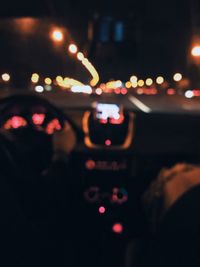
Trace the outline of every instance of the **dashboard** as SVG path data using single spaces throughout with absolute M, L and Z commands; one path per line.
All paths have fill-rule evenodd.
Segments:
M 84 246 L 81 247 L 85 256 L 93 246 L 96 252 L 84 257 L 95 261 L 100 247 L 104 256 L 103 266 L 120 266 L 125 247 L 133 239 L 137 239 L 149 234 L 146 217 L 141 206 L 141 197 L 163 167 L 169 167 L 178 162 L 200 163 L 200 137 L 199 116 L 193 115 L 146 114 L 126 109 L 119 104 L 107 102 L 96 102 L 91 109 L 62 109 L 58 108 L 45 99 L 34 96 L 14 96 L 0 101 L 0 159 L 2 163 L 2 174 L 4 171 L 11 181 L 19 196 L 20 202 L 29 217 L 39 224 L 42 233 L 51 225 L 56 226 L 50 230 L 56 237 L 58 229 L 67 240 L 71 232 L 73 241 L 78 234 L 77 240 L 83 240 Z M 69 156 L 67 160 L 55 161 L 53 157 L 55 142 L 59 153 Z M 70 156 L 68 154 L 67 147 L 71 142 L 70 135 L 75 135 L 77 142 Z M 6 144 L 6 154 L 3 148 Z M 108 250 L 109 257 L 105 256 Z M 86 240 L 89 244 L 85 245 Z
M 15 159 L 23 158 L 20 166 L 28 165 L 28 172 L 37 171 L 37 175 L 41 175 L 46 170 L 51 169 L 54 145 L 53 140 L 59 145 L 58 150 L 68 154 L 64 147 L 71 142 L 68 133 L 70 128 L 78 140 L 69 160 L 69 167 L 72 178 L 67 177 L 66 169 L 57 171 L 63 178 L 63 182 L 74 186 L 71 192 L 80 192 L 74 200 L 75 204 L 82 203 L 84 212 L 87 216 L 85 223 L 88 227 L 95 219 L 108 234 L 112 235 L 121 233 L 128 237 L 137 235 L 144 230 L 145 218 L 141 211 L 141 196 L 158 173 L 164 167 L 169 167 L 178 162 L 187 162 L 198 163 L 200 159 L 200 145 L 199 138 L 200 134 L 199 117 L 182 115 L 146 114 L 125 110 L 123 106 L 107 102 L 96 102 L 92 109 L 84 110 L 60 110 L 44 99 L 34 96 L 19 96 L 9 98 L 0 104 L 1 111 L 0 124 L 0 131 L 8 133 L 15 137 L 13 142 L 21 153 L 16 155 Z M 82 135 L 78 136 L 81 131 Z
M 38 131 L 42 131 L 50 135 L 54 133 L 55 131 L 59 131 L 62 130 L 63 125 L 61 125 L 60 121 L 52 114 L 48 112 L 47 111 L 44 107 L 36 105 L 22 107 L 19 105 L 15 104 L 11 107 L 3 111 L 1 117 L 1 128 L 2 128 L 6 130 L 16 130 L 20 128 L 26 128 L 30 127 L 34 128 Z

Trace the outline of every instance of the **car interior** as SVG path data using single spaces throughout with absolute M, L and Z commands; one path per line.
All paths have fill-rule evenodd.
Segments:
M 139 248 L 145 239 L 150 238 L 151 234 L 141 200 L 143 194 L 160 170 L 164 167 L 169 167 L 178 162 L 199 163 L 199 116 L 174 114 L 146 114 L 123 109 L 115 104 L 97 102 L 95 108 L 88 110 L 61 110 L 43 97 L 33 94 L 18 94 L 1 99 L 1 154 L 2 199 L 4 206 L 2 217 L 5 242 L 5 259 L 15 264 L 18 256 L 27 257 L 24 249 L 40 252 L 37 266 L 44 266 L 56 264 L 63 266 L 71 263 L 76 266 L 128 266 L 128 250 L 135 244 Z M 72 142 L 71 135 L 75 136 L 76 143 L 70 155 L 65 143 Z M 60 155 L 55 159 L 54 154 Z M 16 256 L 9 256 L 15 252 Z
M 93 28 L 81 30 L 81 20 L 72 17 L 77 4 L 70 1 L 71 7 L 65 15 L 62 5 L 65 1 L 60 1 L 59 9 L 62 18 L 54 16 L 56 1 L 39 1 L 43 4 L 47 3 L 52 15 L 34 20 L 30 12 L 26 15 L 21 7 L 8 2 L 4 12 L 0 10 L 0 34 L 2 38 L 0 45 L 0 53 L 2 60 L 0 64 L 0 160 L 1 171 L 0 176 L 1 221 L 0 240 L 1 246 L 0 267 L 41 267 L 45 266 L 92 267 L 149 267 L 149 256 L 153 239 L 152 229 L 148 214 L 148 204 L 143 201 L 145 193 L 163 168 L 169 168 L 180 162 L 198 164 L 200 160 L 200 137 L 199 117 L 200 111 L 197 96 L 200 90 L 195 88 L 195 92 L 190 90 L 187 81 L 182 85 L 179 76 L 171 84 L 163 81 L 157 83 L 149 80 L 149 85 L 142 84 L 143 80 L 134 87 L 135 81 L 128 81 L 131 85 L 109 77 L 110 73 L 126 72 L 136 58 L 132 58 L 128 64 L 129 52 L 135 49 L 131 38 L 127 37 L 131 47 L 121 45 L 120 29 L 114 46 L 112 40 L 100 39 L 106 36 L 106 25 L 118 25 L 118 16 L 114 13 L 120 14 L 121 6 L 117 4 L 114 12 L 113 5 L 109 4 L 109 17 L 98 0 L 96 4 L 102 17 L 95 13 L 95 3 L 89 8 L 90 2 L 80 4 L 80 9 L 93 15 Z M 71 55 L 62 59 L 61 49 L 66 53 L 68 45 L 74 41 L 68 29 L 64 31 L 67 36 L 67 45 L 50 44 L 46 45 L 50 27 L 61 24 L 63 17 L 72 19 L 72 29 L 77 27 L 75 34 L 83 53 L 76 51 L 77 47 L 69 47 Z M 137 46 L 141 37 L 137 30 L 140 24 L 136 17 L 126 16 L 122 7 L 126 21 L 134 20 L 134 41 Z M 104 75 L 104 81 L 100 80 L 91 62 L 102 58 L 97 65 Z M 85 44 L 82 39 L 83 31 L 88 32 L 90 44 Z M 136 63 L 146 71 L 145 62 L 138 56 Z M 62 34 L 58 31 L 54 41 L 62 42 Z M 60 81 L 59 73 L 67 73 L 67 78 Z M 37 6 L 33 11 L 44 12 L 44 8 Z M 125 63 L 123 69 L 118 62 L 122 57 Z M 156 109 L 147 107 L 148 103 L 154 103 Z M 73 55 L 77 55 L 79 63 L 75 62 Z M 34 24 L 40 29 L 37 35 Z M 159 62 L 154 68 L 162 68 Z M 137 3 L 136 9 L 144 7 Z M 93 76 L 88 78 L 88 69 Z M 32 8 L 37 1 L 31 1 Z M 161 48 L 158 58 L 162 58 Z M 149 59 L 152 70 L 154 64 Z M 172 59 L 173 65 L 178 56 Z M 97 38 L 97 34 L 102 34 L 101 38 Z M 83 58 L 84 52 L 89 58 Z M 47 33 L 45 37 L 41 37 L 43 33 Z M 146 32 L 145 40 L 149 40 Z M 14 9 L 9 11 L 9 5 Z M 78 16 L 82 13 L 79 9 Z M 116 22 L 112 17 L 117 17 Z M 163 57 L 168 57 L 167 52 Z

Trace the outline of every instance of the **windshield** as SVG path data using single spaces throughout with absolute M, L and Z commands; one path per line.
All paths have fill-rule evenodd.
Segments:
M 200 95 L 198 88 L 199 72 L 200 45 L 198 33 L 199 21 L 198 15 L 199 7 L 198 1 L 167 1 L 163 2 L 155 1 L 125 1 L 121 3 L 112 2 L 106 3 L 102 1 L 93 2 L 87 1 L 82 2 L 62 1 L 50 1 L 31 1 L 27 4 L 23 1 L 17 3 L 6 2 L 1 10 L 0 33 L 1 37 L 0 48 L 0 58 L 1 88 L 28 90 L 39 92 L 63 89 L 77 93 L 95 94 L 100 95 L 104 93 L 113 93 L 125 95 L 129 92 L 133 92 L 139 95 L 155 95 L 163 92 L 169 95 L 181 94 L 189 98 Z

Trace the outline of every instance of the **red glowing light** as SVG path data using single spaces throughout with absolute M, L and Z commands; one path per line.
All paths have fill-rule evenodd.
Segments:
M 35 125 L 42 125 L 44 121 L 45 117 L 45 114 L 41 114 L 43 113 L 39 114 L 36 113 L 32 115 L 32 120 Z
M 151 90 L 151 94 L 154 95 L 156 95 L 158 91 L 157 90 L 156 88 L 152 88 Z
M 9 120 L 8 119 L 4 125 L 4 129 L 18 129 L 18 128 L 26 126 L 27 124 L 26 120 L 23 117 L 19 116 L 15 116 L 11 117 Z
M 123 231 L 123 225 L 120 223 L 115 223 L 112 227 L 112 231 L 117 234 L 121 234 Z
M 156 95 L 157 93 L 157 89 L 155 88 L 145 88 L 144 90 L 143 88 L 143 93 L 147 95 Z
M 193 95 L 196 96 L 200 96 L 200 90 L 198 89 L 194 89 L 193 91 Z
M 127 93 L 127 89 L 126 88 L 122 88 L 121 91 L 121 92 L 122 95 L 126 95 Z
M 167 91 L 167 94 L 170 95 L 174 95 L 175 94 L 175 90 L 173 88 L 169 88 Z
M 93 170 L 95 167 L 96 166 L 95 161 L 91 160 L 87 160 L 85 164 L 86 168 L 86 169 L 91 170 Z
M 106 119 L 100 119 L 100 123 L 103 124 L 107 124 L 108 120 Z
M 103 82 L 101 85 L 100 83 L 100 87 L 103 91 L 106 90 L 106 86 Z
M 110 139 L 107 139 L 105 142 L 105 144 L 106 146 L 110 146 L 112 143 Z
M 53 119 L 47 126 L 46 130 L 47 134 L 51 135 L 52 134 L 57 130 L 58 131 L 62 129 L 62 128 L 58 120 L 59 119 Z
M 116 94 L 120 94 L 121 91 L 120 88 L 116 88 L 115 91 Z
M 99 212 L 100 214 L 104 214 L 106 211 L 105 207 L 101 206 L 100 208 L 99 206 Z
M 124 116 L 122 115 L 120 115 L 119 119 L 117 119 L 111 118 L 110 121 L 111 124 L 122 124 L 124 120 Z

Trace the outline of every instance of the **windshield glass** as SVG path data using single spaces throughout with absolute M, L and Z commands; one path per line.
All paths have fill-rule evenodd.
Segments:
M 0 58 L 1 88 L 32 90 L 40 93 L 44 90 L 40 86 L 46 86 L 47 91 L 58 89 L 66 89 L 75 93 L 83 93 L 90 94 L 94 92 L 98 95 L 105 93 L 127 94 L 127 92 L 133 92 L 139 95 L 155 95 L 163 92 L 169 95 L 181 94 L 189 98 L 200 95 L 198 88 L 200 56 L 200 46 L 198 34 L 199 24 L 198 11 L 200 10 L 198 1 L 167 1 L 163 3 L 156 0 L 152 1 L 125 1 L 121 3 L 112 2 L 106 3 L 102 1 L 93 2 L 87 1 L 82 2 L 62 1 L 50 1 L 32 1 L 28 4 L 23 1 L 16 4 L 9 1 L 3 5 L 1 12 L 0 31 L 1 38 L 0 47 Z

